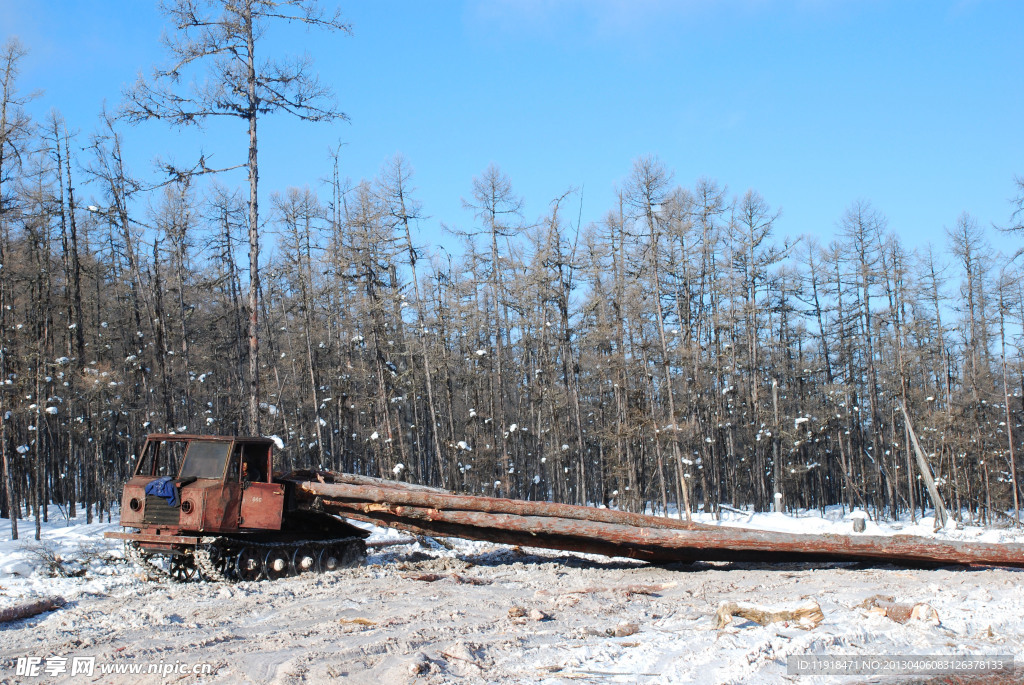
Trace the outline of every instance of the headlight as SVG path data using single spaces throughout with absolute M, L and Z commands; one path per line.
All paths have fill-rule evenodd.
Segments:
M 191 514 L 194 509 L 194 503 L 190 500 L 184 500 L 181 504 L 181 512 L 186 515 Z
M 137 512 L 141 510 L 142 506 L 141 501 L 137 498 L 132 497 L 129 503 L 129 508 L 133 511 Z

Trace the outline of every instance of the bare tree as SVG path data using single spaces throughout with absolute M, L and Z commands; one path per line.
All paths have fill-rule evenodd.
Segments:
M 24 151 L 23 144 L 32 133 L 32 120 L 25 111 L 24 106 L 37 97 L 38 93 L 23 95 L 18 92 L 17 81 L 19 74 L 19 63 L 28 53 L 17 37 L 10 37 L 0 49 L 0 221 L 7 207 L 9 200 L 5 199 L 4 184 L 20 165 Z
M 979 403 L 983 393 L 982 384 L 986 385 L 989 333 L 989 314 L 987 304 L 988 287 L 987 274 L 991 260 L 990 248 L 980 227 L 975 219 L 966 212 L 958 217 L 955 228 L 947 231 L 952 253 L 961 267 L 963 278 L 961 289 L 963 307 L 960 312 L 964 323 L 964 342 L 967 353 L 965 373 L 965 380 L 971 389 L 973 400 Z
M 131 122 L 160 119 L 174 126 L 198 125 L 212 117 L 234 117 L 248 125 L 248 158 L 245 164 L 249 181 L 249 429 L 252 434 L 260 433 L 259 406 L 259 275 L 258 150 L 257 123 L 263 115 L 283 111 L 306 121 L 329 121 L 347 118 L 334 104 L 332 94 L 312 72 L 311 57 L 259 60 L 256 53 L 265 37 L 268 23 L 295 22 L 330 31 L 350 32 L 350 26 L 342 21 L 340 11 L 327 15 L 316 0 L 168 0 L 161 7 L 177 31 L 164 42 L 171 56 L 170 66 L 156 69 L 148 80 L 141 76 L 127 93 L 124 113 Z M 182 77 L 189 69 L 206 68 L 206 79 L 183 86 Z M 203 157 L 191 172 L 210 172 Z M 170 169 L 175 176 L 181 171 Z
M 1012 209 L 1009 225 L 1004 230 L 1020 233 L 1024 233 L 1024 176 L 1018 176 L 1013 180 L 1015 181 L 1016 193 L 1011 201 Z M 1024 252 L 1024 248 L 1019 248 L 1012 258 L 1013 261 L 1017 260 Z
M 523 229 L 516 219 L 520 216 L 524 200 L 514 193 L 510 179 L 495 165 L 491 163 L 482 175 L 473 179 L 473 203 L 462 201 L 465 207 L 474 211 L 483 224 L 480 233 L 486 234 L 489 239 L 490 255 L 490 294 L 495 317 L 494 322 L 494 354 L 496 378 L 496 387 L 492 395 L 495 453 L 500 455 L 503 473 L 509 473 L 509 457 L 504 436 L 506 429 L 506 409 L 504 364 L 506 355 L 504 345 L 509 332 L 508 306 L 505 295 L 504 256 L 498 241 L 515 236 Z
M 319 364 L 314 349 L 313 337 L 316 333 L 314 321 L 314 287 L 314 250 L 319 241 L 316 234 L 324 212 L 316 196 L 307 188 L 301 189 L 289 188 L 286 196 L 272 195 L 272 202 L 282 225 L 280 234 L 288 269 L 285 277 L 299 293 L 299 307 L 302 316 L 303 344 L 306 360 L 306 373 L 309 386 L 313 431 L 316 436 L 316 453 L 319 465 L 325 463 L 324 427 L 326 423 L 321 416 Z
M 1003 390 L 1003 405 L 1008 448 L 1008 462 L 1015 522 L 1020 526 L 1020 503 L 1013 431 L 1014 425 L 1010 407 L 1010 397 L 1007 368 L 1006 349 L 1006 320 L 1011 314 L 1009 303 L 1009 298 L 1016 284 L 1020 279 L 1020 274 L 1014 274 L 1002 271 L 997 283 L 1000 338 L 1000 360 Z
M 419 258 L 419 249 L 414 245 L 410 224 L 421 219 L 421 204 L 410 195 L 415 190 L 411 187 L 412 169 L 408 161 L 400 155 L 396 155 L 385 166 L 381 173 L 378 184 L 390 222 L 397 235 L 405 240 L 412 285 L 415 300 L 413 304 L 416 314 L 415 336 L 419 339 L 430 422 L 430 433 L 434 450 L 433 464 L 439 478 L 444 482 L 445 470 L 441 447 L 432 373 L 428 350 L 425 311 L 427 304 L 422 296 L 416 265 Z
M 31 118 L 24 112 L 24 105 L 34 98 L 35 94 L 19 95 L 16 84 L 19 72 L 19 63 L 28 53 L 15 36 L 7 40 L 0 51 L 0 264 L 8 263 L 8 236 L 7 213 L 12 200 L 5 195 L 5 184 L 21 164 L 24 141 L 31 135 L 32 127 Z M 6 403 L 0 401 L 0 452 L 3 468 L 6 506 L 10 512 L 14 504 L 7 441 Z M 8 288 L 6 273 L 0 275 L 0 343 L 6 346 L 7 332 Z M 7 353 L 0 356 L 0 376 L 7 377 Z M 13 540 L 18 538 L 16 514 L 11 514 Z
M 661 205 L 668 197 L 668 186 L 671 182 L 671 174 L 657 158 L 644 157 L 635 161 L 626 188 L 626 200 L 638 212 L 648 243 L 647 248 L 651 277 L 653 307 L 661 351 L 661 365 L 668 408 L 668 427 L 674 464 L 678 470 L 682 459 L 678 437 L 678 417 L 675 410 L 673 387 L 671 380 L 669 353 L 663 313 L 661 285 L 660 240 L 664 231 Z M 667 509 L 668 505 L 665 468 L 659 450 L 657 454 L 659 480 L 663 506 Z M 684 511 L 687 521 L 691 516 L 687 488 L 683 485 Z M 652 393 L 652 412 L 655 400 Z

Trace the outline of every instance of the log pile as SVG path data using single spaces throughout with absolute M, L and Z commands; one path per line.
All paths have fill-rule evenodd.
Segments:
M 341 516 L 422 535 L 453 537 L 524 546 L 591 553 L 663 563 L 703 561 L 746 561 L 769 562 L 804 561 L 859 561 L 899 563 L 905 565 L 932 565 L 949 564 L 1024 567 L 1024 545 L 949 541 L 901 535 L 883 536 L 822 534 L 807 535 L 710 525 L 605 509 L 555 503 L 452 494 L 442 490 L 365 477 L 321 472 L 306 480 L 306 474 L 291 474 L 297 500 Z

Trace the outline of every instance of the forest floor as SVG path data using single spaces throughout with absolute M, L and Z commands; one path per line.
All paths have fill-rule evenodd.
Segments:
M 810 652 L 820 656 L 1011 655 L 1019 665 L 1017 675 L 984 682 L 1024 682 L 1024 570 L 939 568 L 926 570 L 883 565 L 708 563 L 659 567 L 625 560 L 452 540 L 451 549 L 426 541 L 377 549 L 361 567 L 270 582 L 173 584 L 151 581 L 124 560 L 120 547 L 102 539 L 103 531 L 120 529 L 114 524 L 53 521 L 44 527 L 43 540 L 79 578 L 48 577 L 35 540 L 10 541 L 8 521 L 0 523 L 0 610 L 43 596 L 62 595 L 68 602 L 62 609 L 0 626 L 0 682 L 157 683 L 316 683 L 342 678 L 351 683 L 807 683 L 940 682 L 920 677 L 787 675 L 787 660 Z M 715 614 L 721 602 L 745 602 L 777 608 L 795 608 L 813 599 L 825 618 L 809 631 L 789 622 L 760 625 L 740 617 L 716 629 Z M 731 525 L 807 531 L 848 530 L 849 522 L 830 512 L 795 517 L 770 514 L 732 517 Z M 873 595 L 885 595 L 905 604 L 928 603 L 938 619 L 898 622 L 859 606 Z M 945 536 L 990 541 L 1023 539 L 1005 530 L 962 529 Z M 94 675 L 69 675 L 75 657 L 95 657 Z M 18 675 L 18 659 L 41 657 L 41 676 Z M 872 532 L 928 532 L 924 526 L 888 525 Z M 397 539 L 396 532 L 374 529 L 373 540 Z M 32 522 L 21 522 L 22 537 L 32 538 Z M 194 676 L 193 666 L 208 673 Z

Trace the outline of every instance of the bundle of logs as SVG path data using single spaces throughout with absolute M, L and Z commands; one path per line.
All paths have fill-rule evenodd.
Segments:
M 335 515 L 422 535 L 471 539 L 521 546 L 590 553 L 662 563 L 708 561 L 790 562 L 795 561 L 860 561 L 896 563 L 906 565 L 990 565 L 1024 567 L 1024 545 L 953 541 L 901 535 L 877 536 L 858 534 L 795 534 L 698 523 L 594 507 L 454 494 L 443 490 L 398 482 L 339 473 L 306 471 L 289 474 L 286 478 L 295 484 L 295 496 Z

